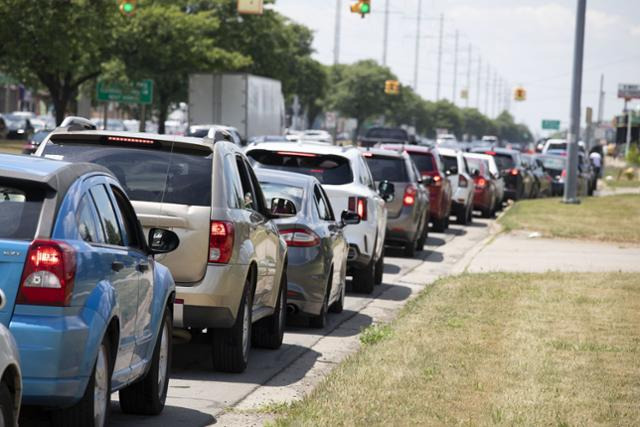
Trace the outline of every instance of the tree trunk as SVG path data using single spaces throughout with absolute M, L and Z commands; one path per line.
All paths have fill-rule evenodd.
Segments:
M 68 106 L 69 98 L 64 89 L 63 89 L 58 92 L 57 96 L 52 96 L 52 101 L 54 105 L 56 117 L 56 125 L 59 126 L 65 118 L 66 112 Z

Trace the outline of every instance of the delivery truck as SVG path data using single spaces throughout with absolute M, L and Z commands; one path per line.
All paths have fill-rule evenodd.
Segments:
M 284 134 L 285 116 L 285 108 L 281 82 L 276 80 L 244 73 L 226 73 L 222 74 L 192 74 L 189 78 L 189 125 L 207 125 L 212 124 L 236 127 L 244 141 L 256 136 L 267 135 L 280 135 Z

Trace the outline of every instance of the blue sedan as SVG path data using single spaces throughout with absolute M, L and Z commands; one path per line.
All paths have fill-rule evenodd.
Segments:
M 111 392 L 120 390 L 120 406 L 124 412 L 150 415 L 162 412 L 166 397 L 171 357 L 172 309 L 175 284 L 168 269 L 154 261 L 153 255 L 174 250 L 179 244 L 177 236 L 169 230 L 152 229 L 147 241 L 125 192 L 109 171 L 97 165 L 75 164 L 26 156 L 0 155 L 0 297 L 5 303 L 0 310 L 0 322 L 9 328 L 16 340 L 22 364 L 24 404 L 53 408 L 52 421 L 54 425 L 75 426 L 104 426 L 108 421 Z

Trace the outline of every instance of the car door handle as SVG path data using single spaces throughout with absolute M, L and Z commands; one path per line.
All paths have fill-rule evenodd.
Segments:
M 149 270 L 149 263 L 145 262 L 141 262 L 136 267 L 139 272 L 143 273 Z
M 125 268 L 123 263 L 118 261 L 114 261 L 112 264 L 112 270 L 116 272 L 118 272 Z

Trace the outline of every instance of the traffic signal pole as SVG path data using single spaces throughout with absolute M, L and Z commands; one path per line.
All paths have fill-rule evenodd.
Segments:
M 436 97 L 436 101 L 440 100 L 441 76 L 442 63 L 443 43 L 443 37 L 444 15 L 442 14 L 440 15 L 439 36 L 438 61 L 437 70 L 437 78 Z
M 334 45 L 334 65 L 337 65 L 339 62 L 340 36 L 341 30 L 341 6 L 342 0 L 336 0 L 336 15 L 335 22 Z
M 391 0 L 386 0 L 385 5 L 384 29 L 383 44 L 383 51 L 382 64 L 387 67 L 387 57 L 388 39 L 389 17 L 389 1 Z
M 576 28 L 575 35 L 573 73 L 570 126 L 567 141 L 568 150 L 567 167 L 567 178 L 565 183 L 563 203 L 576 204 L 581 203 L 577 197 L 577 177 L 578 155 L 578 140 L 580 136 L 580 111 L 583 67 L 584 39 L 586 6 L 586 0 L 577 0 Z

